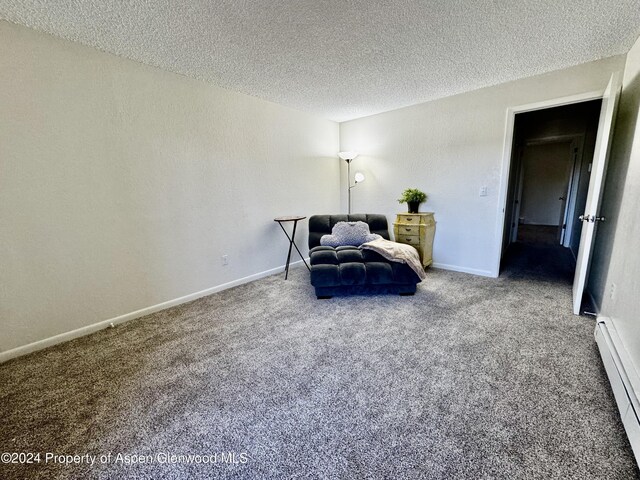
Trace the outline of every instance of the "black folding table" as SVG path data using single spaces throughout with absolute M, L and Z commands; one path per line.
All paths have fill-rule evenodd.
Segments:
M 288 277 L 288 274 L 292 249 L 293 246 L 299 254 L 308 270 L 310 270 L 309 266 L 295 243 L 295 237 L 296 229 L 298 221 L 302 220 L 306 218 L 305 216 L 282 216 L 274 219 L 274 221 L 278 223 L 283 231 L 287 237 L 289 241 L 289 246 L 286 264 L 285 273 L 285 281 Z M 293 229 L 291 238 L 282 224 L 286 222 L 293 222 Z

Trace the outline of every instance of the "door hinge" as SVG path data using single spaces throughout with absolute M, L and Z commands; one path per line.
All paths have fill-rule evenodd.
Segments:
M 579 218 L 580 221 L 585 222 L 593 223 L 598 222 L 604 222 L 606 221 L 606 217 L 602 216 L 582 215 L 580 215 Z

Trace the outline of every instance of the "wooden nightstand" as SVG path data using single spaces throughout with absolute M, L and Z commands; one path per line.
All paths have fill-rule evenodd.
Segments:
M 433 260 L 432 258 L 433 244 L 436 224 L 433 211 L 413 214 L 407 213 L 397 214 L 396 224 L 394 222 L 394 236 L 396 242 L 412 245 L 417 249 L 422 263 L 424 267 L 431 265 Z

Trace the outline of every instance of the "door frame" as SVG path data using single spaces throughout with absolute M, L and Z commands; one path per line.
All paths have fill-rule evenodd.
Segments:
M 572 153 L 573 157 L 573 168 L 571 172 L 570 182 L 568 187 L 567 198 L 567 202 L 564 219 L 566 227 L 563 233 L 563 240 L 561 244 L 565 247 L 570 248 L 574 233 L 574 226 L 576 215 L 580 215 L 577 211 L 578 193 L 584 160 L 584 152 L 586 136 L 581 134 L 575 137 L 572 147 L 574 149 Z
M 522 196 L 524 177 L 523 158 L 525 146 L 518 147 L 516 158 L 516 175 L 514 197 L 514 203 L 512 209 L 511 219 L 509 219 L 510 227 L 510 233 L 509 240 L 506 247 L 517 241 Z M 502 253 L 504 255 L 504 247 Z M 505 217 L 505 223 L 507 220 Z
M 594 91 L 537 102 L 518 106 L 508 107 L 506 113 L 506 122 L 503 147 L 502 163 L 500 169 L 500 181 L 498 199 L 498 207 L 494 246 L 494 265 L 490 275 L 497 278 L 499 276 L 503 242 L 505 230 L 505 214 L 507 206 L 507 198 L 512 155 L 514 147 L 514 137 L 515 115 L 521 113 L 567 105 L 595 100 L 603 98 L 604 92 L 604 88 L 601 90 Z

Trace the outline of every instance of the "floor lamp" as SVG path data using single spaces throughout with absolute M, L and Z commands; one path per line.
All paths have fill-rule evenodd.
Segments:
M 355 187 L 359 183 L 363 182 L 365 180 L 365 176 L 360 172 L 356 172 L 354 178 L 355 184 L 351 185 L 350 165 L 353 160 L 359 155 L 355 152 L 339 152 L 338 156 L 343 160 L 347 161 L 347 176 L 348 198 L 348 214 L 351 214 L 351 189 Z

